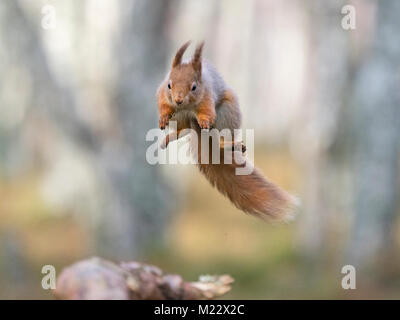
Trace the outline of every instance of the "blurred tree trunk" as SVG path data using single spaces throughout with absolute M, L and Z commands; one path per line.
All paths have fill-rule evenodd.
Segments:
M 88 127 L 77 116 L 73 94 L 66 88 L 60 88 L 49 67 L 40 36 L 37 30 L 41 27 L 32 25 L 25 13 L 17 1 L 3 1 L 0 5 L 0 34 L 4 47 L 0 54 L 0 78 L 3 85 L 0 97 L 2 116 L 0 127 L 6 136 L 2 142 L 2 147 L 7 163 L 17 167 L 24 161 L 28 164 L 33 158 L 28 154 L 27 150 L 21 150 L 22 145 L 17 141 L 26 135 L 31 125 L 35 126 L 36 134 L 28 138 L 33 140 L 42 138 L 40 136 L 46 135 L 46 126 L 53 122 L 57 124 L 52 129 L 60 130 L 64 132 L 72 139 L 86 148 L 95 148 L 95 138 Z
M 353 102 L 354 108 L 353 125 L 355 129 L 355 157 L 354 162 L 355 184 L 355 208 L 356 214 L 353 226 L 353 236 L 349 252 L 349 258 L 353 264 L 361 267 L 382 253 L 393 249 L 393 229 L 398 208 L 399 186 L 400 123 L 400 21 L 399 17 L 400 7 L 400 2 L 396 0 L 377 1 L 376 27 L 370 49 L 365 56 L 357 76 Z
M 55 80 L 49 68 L 39 35 L 37 31 L 40 27 L 32 25 L 20 5 L 18 1 L 0 1 L 0 8 L 0 149 L 0 174 L 7 178 L 12 177 L 23 171 L 29 170 L 35 163 L 36 151 L 27 140 L 31 142 L 36 139 L 37 145 L 49 139 L 49 135 L 52 130 L 47 126 L 51 124 L 52 129 L 62 130 L 73 139 L 80 142 L 84 147 L 89 148 L 93 142 L 90 130 L 81 123 L 75 113 L 73 96 L 68 90 L 60 87 Z M 25 253 L 23 246 L 19 245 L 18 238 L 13 232 L 13 228 L 11 223 L 11 231 L 1 230 L 0 252 L 2 252 L 1 267 L 5 268 L 7 274 L 13 279 L 13 285 L 18 283 L 13 275 L 17 276 L 20 281 L 26 276 Z
M 303 221 L 305 227 L 302 234 L 302 240 L 308 254 L 327 266 L 333 263 L 324 259 L 330 257 L 346 264 L 352 264 L 361 268 L 373 260 L 379 253 L 391 249 L 393 244 L 393 228 L 398 207 L 400 120 L 400 75 L 398 71 L 400 64 L 399 30 L 400 23 L 396 16 L 400 3 L 396 1 L 385 1 L 377 3 L 377 17 L 375 29 L 368 25 L 374 20 L 366 16 L 371 9 L 371 4 L 357 1 L 357 30 L 344 30 L 341 26 L 341 9 L 345 1 L 327 3 L 310 3 L 310 10 L 313 28 L 311 34 L 310 50 L 312 54 L 310 58 L 314 72 L 310 75 L 307 108 L 302 115 L 301 126 L 307 128 L 298 138 L 297 145 L 307 145 L 307 153 L 301 155 L 307 177 L 304 200 L 305 209 Z M 296 132 L 302 131 L 297 127 Z
M 101 158 L 105 169 L 106 176 L 111 182 L 114 194 L 107 210 L 103 228 L 103 247 L 108 255 L 113 252 L 118 254 L 117 258 L 132 259 L 141 247 L 157 243 L 161 239 L 168 209 L 168 188 L 160 175 L 159 168 L 149 165 L 146 160 L 146 149 L 148 144 L 145 140 L 147 131 L 158 126 L 158 116 L 155 95 L 156 90 L 164 75 L 168 46 L 166 33 L 169 14 L 169 9 L 175 3 L 170 1 L 155 1 L 137 0 L 132 2 L 120 1 L 121 19 L 120 17 L 121 33 L 116 41 L 115 54 L 117 62 L 117 82 L 115 86 L 114 104 L 118 126 L 116 135 L 103 146 Z
M 0 125 L 0 141 L 5 141 L 6 146 L 2 145 L 0 152 L 14 159 L 23 159 L 29 164 L 34 155 L 22 155 L 18 152 L 26 152 L 26 142 L 20 143 L 21 135 L 30 138 L 39 139 L 36 143 L 41 149 L 44 145 L 42 138 L 53 138 L 54 130 L 59 131 L 83 152 L 93 156 L 96 171 L 105 183 L 106 196 L 103 200 L 100 215 L 100 225 L 96 228 L 98 244 L 98 251 L 110 258 L 130 259 L 136 256 L 144 246 L 157 243 L 163 235 L 163 229 L 168 211 L 167 200 L 170 195 L 158 168 L 148 164 L 145 159 L 146 147 L 145 135 L 149 129 L 157 127 L 157 109 L 155 97 L 155 91 L 164 74 L 168 45 L 165 34 L 169 9 L 174 3 L 170 1 L 151 2 L 140 0 L 126 2 L 120 0 L 121 12 L 121 35 L 116 41 L 115 55 L 118 67 L 113 99 L 116 118 L 112 134 L 108 136 L 97 134 L 87 121 L 83 121 L 76 111 L 75 93 L 67 88 L 59 86 L 49 66 L 39 31 L 40 26 L 33 26 L 17 1 L 5 1 L 0 3 L 0 34 L 6 49 L 2 50 L 0 67 L 2 82 L 9 84 L 3 90 L 17 91 L 19 85 L 26 95 L 14 95 L 13 98 L 22 100 L 10 101 L 6 100 L 9 95 L 1 94 L 0 98 L 3 106 L 13 108 L 17 105 L 22 108 L 23 116 L 18 124 L 2 134 Z M 2 75 L 13 76 L 16 72 L 16 78 L 6 79 Z M 15 163 L 8 159 L 6 163 Z
M 341 28 L 341 9 L 345 1 L 335 1 L 327 3 L 310 1 L 308 5 L 310 25 L 309 56 L 309 62 L 312 72 L 308 75 L 304 108 L 301 112 L 299 127 L 295 128 L 295 144 L 298 148 L 306 179 L 303 195 L 304 207 L 302 218 L 303 227 L 301 231 L 301 239 L 306 253 L 309 257 L 330 264 L 324 259 L 335 255 L 337 239 L 335 234 L 338 221 L 342 221 L 349 209 L 348 196 L 348 173 L 350 169 L 346 164 L 347 156 L 344 149 L 347 131 L 343 127 L 342 121 L 345 117 L 346 98 L 349 94 L 349 89 L 351 78 L 350 50 L 348 32 Z

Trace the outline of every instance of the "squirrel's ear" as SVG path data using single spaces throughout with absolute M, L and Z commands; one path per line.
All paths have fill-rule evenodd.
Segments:
M 191 41 L 189 40 L 183 45 L 182 46 L 177 52 L 173 61 L 172 66 L 175 67 L 181 63 L 182 57 L 188 46 L 190 45 Z
M 194 67 L 197 71 L 201 72 L 201 68 L 202 52 L 204 45 L 204 41 L 202 41 L 196 48 L 193 58 L 192 63 Z

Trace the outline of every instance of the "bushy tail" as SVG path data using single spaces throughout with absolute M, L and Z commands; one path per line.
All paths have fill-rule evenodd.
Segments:
M 265 178 L 256 167 L 250 175 L 236 175 L 235 170 L 238 165 L 232 164 L 199 164 L 200 170 L 213 186 L 215 186 L 223 195 L 227 196 L 234 205 L 243 211 L 264 219 L 271 220 L 287 221 L 292 219 L 299 204 L 298 199 L 283 190 L 278 186 Z
M 223 195 L 227 196 L 234 205 L 243 211 L 254 215 L 260 218 L 272 221 L 288 221 L 293 218 L 299 205 L 299 199 L 288 193 L 272 182 L 265 178 L 261 172 L 256 168 L 252 167 L 252 173 L 248 175 L 236 175 L 236 169 L 240 167 L 250 166 L 250 163 L 240 151 L 235 151 L 235 157 L 232 164 L 224 164 L 223 157 L 223 152 L 221 152 L 221 159 L 220 164 L 206 164 L 202 164 L 199 156 L 201 147 L 199 142 L 198 151 L 192 149 L 196 156 L 198 164 L 200 170 L 211 184 L 217 188 Z M 239 159 L 236 164 L 235 159 Z

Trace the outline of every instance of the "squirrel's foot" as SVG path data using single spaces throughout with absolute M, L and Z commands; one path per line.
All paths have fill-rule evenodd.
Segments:
M 170 116 L 168 115 L 161 115 L 159 121 L 159 128 L 163 131 L 168 124 L 170 119 Z
M 226 150 L 230 150 L 233 152 L 242 152 L 243 155 L 245 155 L 247 149 L 243 142 L 227 142 L 221 141 L 220 144 L 221 148 L 228 149 Z
M 232 146 L 232 151 L 241 151 L 243 155 L 244 154 L 245 154 L 247 149 L 244 143 L 242 142 L 235 142 Z
M 198 123 L 201 129 L 205 129 L 209 130 L 211 128 L 211 124 L 209 120 L 205 119 L 200 119 L 199 118 Z
M 160 146 L 160 147 L 162 150 L 166 149 L 169 143 L 169 134 L 162 142 Z
M 247 150 L 246 145 L 242 142 L 239 143 L 239 149 L 240 147 L 239 151 L 240 149 L 242 153 L 245 154 Z

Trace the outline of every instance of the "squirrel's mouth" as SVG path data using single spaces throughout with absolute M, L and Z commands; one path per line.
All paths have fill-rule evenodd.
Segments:
M 175 103 L 176 108 L 179 109 L 185 108 L 187 105 L 186 101 L 182 101 L 184 102 L 177 104 L 179 103 Z

